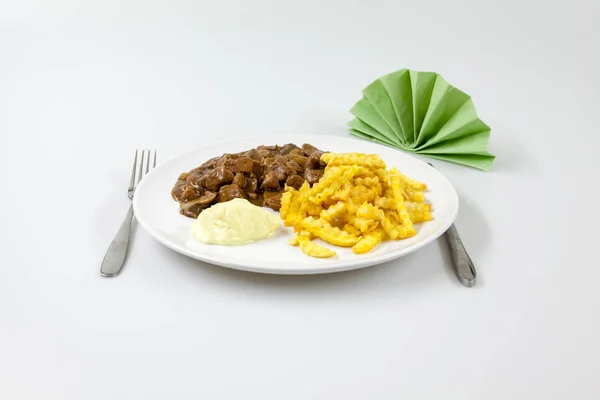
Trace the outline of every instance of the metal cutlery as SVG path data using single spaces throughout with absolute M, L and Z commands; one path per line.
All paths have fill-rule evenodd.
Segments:
M 446 239 L 451 257 L 454 270 L 457 277 L 460 283 L 467 287 L 471 287 L 475 285 L 476 281 L 476 272 L 475 267 L 463 244 L 455 225 L 453 223 L 448 230 L 444 234 L 445 239 Z M 435 168 L 431 163 L 427 163 L 431 166 Z
M 471 287 L 475 285 L 476 281 L 476 271 L 473 263 L 465 249 L 457 230 L 453 223 L 444 235 L 448 244 L 453 266 L 457 277 L 461 284 L 467 287 Z
M 132 222 L 134 214 L 132 203 L 131 203 L 128 211 L 121 225 L 109 247 L 105 255 L 101 265 L 101 275 L 105 277 L 113 277 L 119 274 L 124 264 L 127 253 L 129 242 Z M 132 172 L 128 189 L 128 198 L 133 201 L 135 191 L 139 183 L 142 179 L 150 170 L 156 166 L 156 151 L 150 150 L 136 150 Z M 140 159 L 138 164 L 138 155 Z

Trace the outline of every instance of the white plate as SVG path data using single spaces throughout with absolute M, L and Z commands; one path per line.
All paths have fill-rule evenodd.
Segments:
M 161 164 L 147 175 L 138 186 L 133 203 L 136 218 L 143 228 L 162 244 L 184 255 L 213 264 L 236 269 L 265 273 L 282 274 L 308 274 L 327 273 L 355 269 L 374 265 L 398 258 L 416 250 L 435 240 L 453 223 L 458 211 L 458 197 L 451 183 L 438 171 L 418 159 L 396 150 L 366 141 L 330 136 L 308 135 L 278 135 L 233 140 L 205 146 L 185 153 Z M 379 154 L 390 168 L 394 165 L 403 173 L 427 184 L 426 201 L 432 203 L 433 221 L 416 225 L 417 235 L 406 240 L 384 242 L 367 254 L 355 255 L 348 249 L 334 247 L 338 256 L 327 259 L 319 259 L 306 256 L 298 248 L 289 246 L 287 242 L 292 236 L 292 230 L 282 226 L 272 237 L 242 246 L 203 245 L 191 236 L 190 227 L 193 220 L 179 214 L 179 204 L 170 197 L 171 190 L 180 173 L 197 167 L 207 160 L 223 154 L 244 151 L 262 144 L 270 145 L 287 143 L 303 144 L 307 142 L 325 151 L 374 153 Z

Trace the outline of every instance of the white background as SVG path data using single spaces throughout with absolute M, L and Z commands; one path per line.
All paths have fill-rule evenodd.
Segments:
M 598 168 L 600 89 L 600 4 L 596 1 L 331 1 L 1 1 L 0 10 L 0 399 L 435 399 L 597 399 L 600 391 L 599 305 L 598 218 Z M 456 185 L 462 204 L 456 224 L 480 274 L 476 288 L 462 288 L 452 273 L 443 241 L 394 262 L 358 271 L 324 276 L 263 276 L 204 265 L 162 247 L 141 229 L 135 229 L 128 263 L 119 278 L 100 278 L 99 264 L 128 207 L 126 189 L 134 148 L 157 148 L 160 160 L 216 139 L 280 133 L 347 135 L 348 110 L 361 96 L 361 89 L 377 77 L 403 67 L 440 72 L 452 84 L 472 95 L 481 118 L 493 128 L 490 149 L 499 158 L 488 173 L 435 161 L 435 165 Z

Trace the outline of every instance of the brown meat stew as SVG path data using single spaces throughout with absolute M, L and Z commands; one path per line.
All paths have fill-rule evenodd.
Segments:
M 233 154 L 226 154 L 209 160 L 197 168 L 181 174 L 172 190 L 172 197 L 180 203 L 180 213 L 188 217 L 196 218 L 205 209 L 216 203 L 228 201 L 235 198 L 243 198 L 258 206 L 265 206 L 279 211 L 281 194 L 285 185 L 299 189 L 306 179 L 311 186 L 322 177 L 325 166 L 319 159 L 324 152 L 309 144 L 305 144 L 300 147 L 293 144 L 287 144 L 283 146 L 259 146 L 255 149 Z

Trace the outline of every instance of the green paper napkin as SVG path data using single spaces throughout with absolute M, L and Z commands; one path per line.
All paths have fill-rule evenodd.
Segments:
M 363 90 L 363 98 L 356 103 L 350 111 L 356 118 L 349 122 L 349 132 L 353 135 L 389 146 L 439 159 L 486 170 L 490 168 L 495 157 L 487 151 L 490 129 L 477 115 L 471 97 L 465 93 L 450 85 L 438 73 L 414 71 L 403 69 L 381 77 Z

